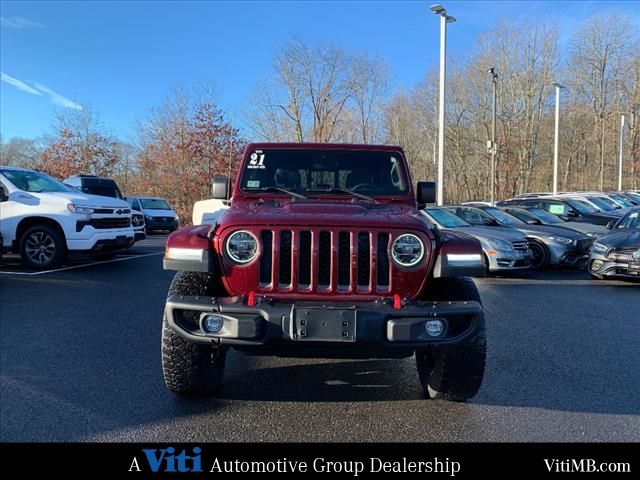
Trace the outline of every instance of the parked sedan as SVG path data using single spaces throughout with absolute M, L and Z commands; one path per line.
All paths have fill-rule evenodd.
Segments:
M 619 216 L 604 213 L 587 202 L 582 200 L 564 197 L 541 197 L 539 198 L 514 199 L 498 202 L 497 206 L 522 206 L 526 208 L 540 208 L 560 217 L 562 219 L 605 226 L 611 221 L 617 221 Z
M 640 278 L 640 208 L 635 208 L 613 226 L 611 233 L 599 238 L 593 246 L 589 260 L 589 271 L 594 278 L 624 277 L 629 278 Z
M 592 238 L 595 238 L 609 233 L 609 229 L 604 226 L 585 223 L 581 222 L 567 221 L 559 217 L 544 210 L 535 208 L 516 207 L 501 207 L 507 212 L 525 222 L 534 225 L 549 225 L 561 228 L 565 228 L 582 233 Z
M 484 226 L 474 226 L 442 207 L 431 207 L 420 211 L 430 225 L 440 229 L 450 229 L 471 235 L 480 241 L 486 258 L 489 272 L 496 272 L 529 269 L 532 261 L 532 253 L 528 246 L 528 242 L 524 234 L 516 230 L 505 228 L 498 229 Z
M 507 227 L 516 229 L 526 235 L 533 255 L 532 264 L 532 269 L 542 269 L 550 265 L 557 266 L 561 265 L 578 266 L 586 262 L 592 241 L 589 237 L 578 232 L 552 226 L 540 225 L 530 225 L 496 207 L 479 207 L 453 206 L 447 208 L 454 213 L 473 225 L 482 225 L 503 228 Z

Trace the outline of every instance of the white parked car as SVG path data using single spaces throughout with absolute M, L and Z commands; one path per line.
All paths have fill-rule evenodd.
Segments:
M 84 194 L 36 170 L 1 166 L 0 171 L 0 232 L 3 239 L 2 250 L 20 254 L 25 265 L 35 269 L 51 268 L 63 262 L 69 252 L 82 252 L 97 258 L 105 258 L 129 247 L 134 242 L 134 233 L 131 223 L 131 208 L 125 201 L 113 198 Z

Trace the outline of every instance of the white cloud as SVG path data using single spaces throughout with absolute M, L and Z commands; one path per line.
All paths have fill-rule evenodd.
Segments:
M 53 104 L 66 108 L 78 110 L 82 110 L 82 106 L 76 102 L 63 96 L 49 88 L 47 86 L 37 82 L 31 82 L 31 85 L 26 83 L 3 72 L 0 72 L 1 77 L 1 81 L 11 85 L 20 90 L 29 94 L 41 96 L 43 93 L 49 96 L 50 99 Z
M 42 24 L 23 17 L 0 17 L 0 26 L 3 27 L 20 29 L 23 28 L 29 28 L 33 27 L 38 28 L 45 28 Z
M 50 98 L 53 103 L 60 106 L 77 110 L 82 110 L 82 106 L 79 104 L 59 94 L 48 87 L 44 85 L 34 81 L 34 86 L 40 91 L 49 95 Z
M 3 72 L 0 72 L 0 77 L 1 81 L 5 82 L 24 92 L 35 95 L 41 95 L 41 92 L 34 88 L 33 88 L 24 82 L 9 75 Z

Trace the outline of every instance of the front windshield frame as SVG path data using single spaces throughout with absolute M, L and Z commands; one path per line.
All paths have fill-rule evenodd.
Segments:
M 429 216 L 434 221 L 440 225 L 444 228 L 449 228 L 470 227 L 473 225 L 461 218 L 457 215 L 449 210 L 444 209 L 432 208 L 423 209 Z M 453 220 L 458 224 L 448 223 L 446 219 Z M 449 217 L 445 218 L 442 217 Z
M 634 211 L 629 213 L 624 217 L 620 221 L 616 229 L 633 230 L 640 230 L 640 211 Z
M 13 186 L 22 191 L 30 193 L 80 193 L 75 188 L 68 186 L 54 178 L 41 172 L 31 170 L 9 169 L 2 169 L 0 172 Z M 32 185 L 31 182 L 40 182 L 41 183 Z
M 350 191 L 372 197 L 401 198 L 412 194 L 411 178 L 406 165 L 406 160 L 400 151 L 373 148 L 369 149 L 347 148 L 292 148 L 280 147 L 268 148 L 258 145 L 247 152 L 236 187 L 243 195 L 263 195 L 272 187 L 285 188 L 290 191 L 307 197 L 320 196 L 348 196 Z M 375 168 L 371 168 L 371 162 L 386 162 L 380 166 L 376 163 Z M 283 195 L 277 192 L 267 192 L 272 195 Z

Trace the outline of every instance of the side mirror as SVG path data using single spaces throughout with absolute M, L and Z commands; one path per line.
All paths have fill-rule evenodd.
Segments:
M 610 230 L 614 228 L 616 221 L 612 220 L 607 223 L 606 228 Z
M 566 216 L 574 218 L 579 216 L 577 212 L 574 210 L 569 210 L 566 212 Z
M 527 221 L 527 224 L 534 225 L 540 225 L 543 223 L 538 219 L 531 219 Z
M 436 202 L 436 184 L 437 183 L 433 182 L 422 181 L 417 183 L 416 194 L 417 205 L 422 205 Z
M 229 177 L 225 176 L 214 176 L 212 180 L 212 195 L 213 199 L 223 200 L 227 200 L 229 195 L 230 188 L 230 184 Z
M 124 196 L 123 199 L 124 201 L 128 201 L 128 197 L 126 196 Z

